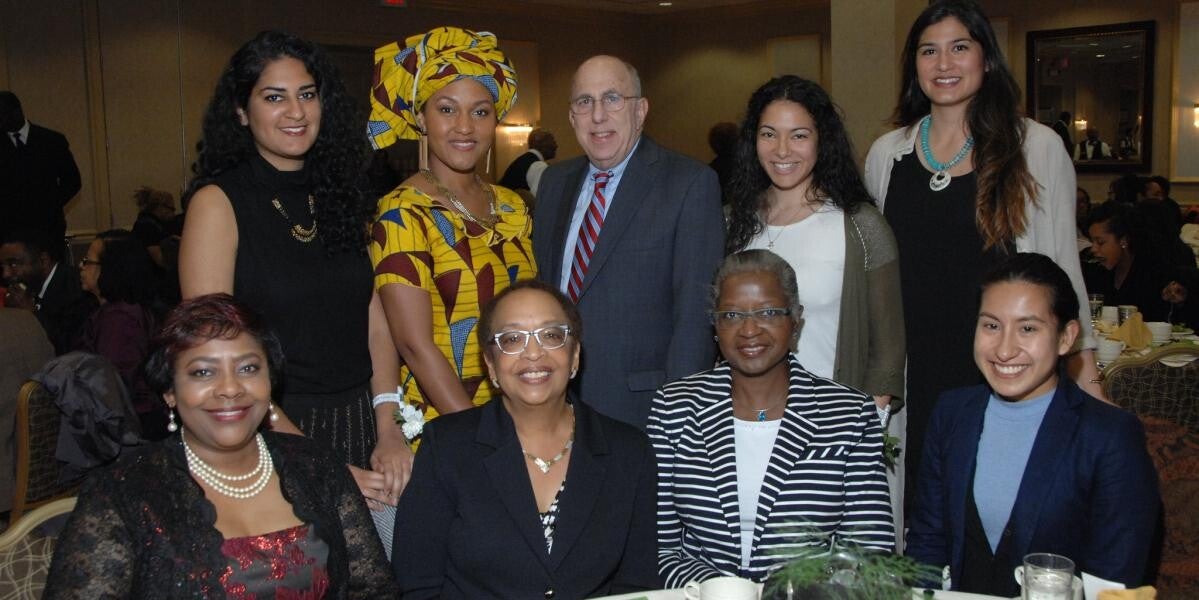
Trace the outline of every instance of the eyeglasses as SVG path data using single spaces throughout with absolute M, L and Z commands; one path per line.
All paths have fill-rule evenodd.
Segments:
M 79 268 L 83 268 L 89 265 L 96 265 L 98 266 L 102 264 L 101 261 L 93 260 L 89 259 L 85 257 L 85 258 L 81 259 L 79 263 Z
M 627 100 L 640 98 L 640 96 L 632 95 L 628 96 L 622 95 L 616 92 L 609 92 L 602 95 L 599 100 L 599 104 L 601 104 L 606 112 L 615 112 L 623 109 Z M 571 111 L 577 115 L 583 115 L 592 113 L 596 104 L 596 100 L 593 96 L 587 95 L 577 97 L 571 101 Z
M 792 308 L 774 307 L 769 307 L 751 311 L 712 311 L 710 315 L 712 323 L 719 327 L 726 326 L 730 327 L 739 325 L 747 320 L 752 318 L 757 324 L 775 325 L 792 314 Z
M 491 343 L 497 345 L 504 354 L 514 355 L 522 353 L 526 348 L 531 335 L 535 339 L 543 350 L 551 350 L 563 347 L 568 340 L 571 330 L 568 325 L 551 325 L 530 331 L 520 330 L 503 331 L 494 335 Z

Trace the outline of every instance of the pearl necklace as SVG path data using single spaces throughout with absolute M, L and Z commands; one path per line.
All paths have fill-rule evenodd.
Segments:
M 952 178 L 947 172 L 961 162 L 970 151 L 974 143 L 973 136 L 968 136 L 963 146 L 955 156 L 948 162 L 943 164 L 937 161 L 933 155 L 929 142 L 929 131 L 931 126 L 932 118 L 930 113 L 922 120 L 919 127 L 920 143 L 922 153 L 930 168 L 935 171 L 929 182 L 929 186 L 932 191 L 940 191 L 947 188 Z
M 229 475 L 222 473 L 200 459 L 189 446 L 181 432 L 181 437 L 190 472 L 198 478 L 213 490 L 225 496 L 237 499 L 246 499 L 257 495 L 265 488 L 273 473 L 273 462 L 262 435 L 258 433 L 255 438 L 259 454 L 257 466 L 251 472 L 240 475 Z M 227 483 L 247 480 L 256 475 L 258 479 L 246 487 L 234 487 Z

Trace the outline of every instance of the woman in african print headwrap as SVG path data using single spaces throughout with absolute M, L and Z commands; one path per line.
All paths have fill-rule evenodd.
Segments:
M 486 183 L 475 173 L 494 143 L 496 126 L 516 101 L 516 73 L 490 33 L 443 27 L 377 49 L 368 128 L 373 146 L 383 149 L 399 139 L 422 139 L 422 169 L 378 202 L 370 252 L 375 271 L 375 286 L 383 303 L 392 336 L 403 361 L 400 373 L 406 435 L 416 436 L 421 420 L 487 403 L 498 392 L 486 374 L 475 330 L 482 306 L 512 283 L 537 275 L 529 237 L 531 229 L 526 204 L 513 191 Z

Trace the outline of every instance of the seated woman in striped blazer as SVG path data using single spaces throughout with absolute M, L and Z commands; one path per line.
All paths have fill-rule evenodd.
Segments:
M 658 568 L 668 588 L 727 574 L 762 581 L 799 549 L 813 546 L 848 545 L 891 552 L 895 537 L 883 460 L 883 437 L 873 400 L 866 394 L 805 371 L 792 351 L 800 328 L 801 310 L 794 271 L 785 260 L 766 250 L 748 250 L 728 256 L 715 275 L 713 320 L 724 361 L 712 368 L 660 388 L 651 407 L 647 430 L 658 462 Z

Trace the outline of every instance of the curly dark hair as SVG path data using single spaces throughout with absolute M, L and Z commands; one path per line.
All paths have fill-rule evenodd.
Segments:
M 305 158 L 312 194 L 316 200 L 316 218 L 320 225 L 318 235 L 330 253 L 341 251 L 365 252 L 367 225 L 373 213 L 373 205 L 364 193 L 369 146 L 366 136 L 365 117 L 348 96 L 338 71 L 320 45 L 281 31 L 264 31 L 241 47 L 232 57 L 219 79 L 203 120 L 203 137 L 197 146 L 198 155 L 193 167 L 194 176 L 186 190 L 184 205 L 197 190 L 246 160 L 257 151 L 249 128 L 241 125 L 236 116 L 237 109 L 246 109 L 251 92 L 263 70 L 272 61 L 286 57 L 300 60 L 315 80 L 321 105 L 319 135 Z
M 810 199 L 829 203 L 852 215 L 862 203 L 874 204 L 857 168 L 852 143 L 845 129 L 839 110 L 824 89 L 813 82 L 791 74 L 769 80 L 751 95 L 737 141 L 735 166 L 726 196 L 731 208 L 725 253 L 731 254 L 741 250 L 764 229 L 763 216 L 767 208 L 766 190 L 771 186 L 771 180 L 759 161 L 757 153 L 757 135 L 762 113 L 772 102 L 786 100 L 800 104 L 812 116 L 817 132 L 817 160 L 811 175 Z
M 1035 202 L 1038 196 L 1038 187 L 1028 168 L 1023 149 L 1026 126 L 1019 106 L 1021 92 L 1005 61 L 990 23 L 980 7 L 971 0 L 944 0 L 933 3 L 921 13 L 909 30 L 902 56 L 902 87 L 892 119 L 897 127 L 912 127 L 931 112 L 931 102 L 920 86 L 916 63 L 921 34 L 930 26 L 952 17 L 962 23 L 983 53 L 984 74 L 981 86 L 969 104 L 966 118 L 970 134 L 974 138 L 973 163 L 977 172 L 976 226 L 983 239 L 985 249 L 1013 240 L 1024 232 L 1026 224 L 1025 198 Z
M 157 277 L 151 257 L 143 244 L 129 230 L 115 229 L 98 234 L 97 238 L 102 241 L 102 248 L 100 252 L 100 271 L 97 283 L 99 294 L 106 302 L 122 302 L 149 307 L 154 301 Z

